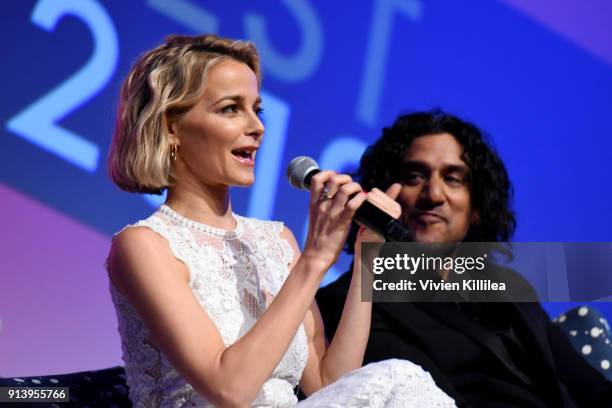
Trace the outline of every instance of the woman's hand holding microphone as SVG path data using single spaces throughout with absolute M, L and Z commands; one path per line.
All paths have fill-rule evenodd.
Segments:
M 310 219 L 307 239 L 302 256 L 320 265 L 323 271 L 327 271 L 336 261 L 348 235 L 352 220 L 357 210 L 366 200 L 385 211 L 394 218 L 398 218 L 401 213 L 401 206 L 395 201 L 401 188 L 400 184 L 394 184 L 384 193 L 380 190 L 375 188 L 368 193 L 364 192 L 361 186 L 348 175 L 329 171 L 321 171 L 313 176 L 310 182 L 311 197 L 310 202 Z M 377 233 L 368 228 L 361 226 L 355 248 L 356 256 L 360 254 L 360 242 L 384 242 L 384 238 Z
M 366 199 L 366 194 L 358 183 L 354 182 L 349 175 L 339 174 L 333 171 L 321 171 L 313 176 L 310 182 L 311 195 L 310 200 L 308 235 L 302 256 L 319 264 L 324 272 L 335 263 L 347 237 L 353 216 L 357 210 Z

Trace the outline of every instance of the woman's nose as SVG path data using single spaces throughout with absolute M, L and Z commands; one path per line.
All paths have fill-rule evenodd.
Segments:
M 253 113 L 251 117 L 250 121 L 248 125 L 249 126 L 247 131 L 249 135 L 253 136 L 256 140 L 257 139 L 261 138 L 264 132 L 265 128 L 262 121 L 261 120 L 257 114 Z

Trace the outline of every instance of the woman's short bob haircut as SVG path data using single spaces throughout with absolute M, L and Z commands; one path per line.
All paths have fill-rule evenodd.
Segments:
M 194 106 L 201 97 L 204 89 L 208 71 L 215 65 L 227 59 L 233 59 L 244 63 L 252 69 L 261 85 L 261 73 L 258 52 L 251 42 L 231 40 L 214 35 L 191 36 L 173 35 L 167 38 L 164 44 L 140 56 L 130 71 L 121 88 L 116 124 L 108 160 L 109 174 L 114 183 L 124 190 L 132 192 L 160 194 L 175 182 L 175 174 L 170 158 L 171 147 L 168 134 L 167 117 L 184 113 Z

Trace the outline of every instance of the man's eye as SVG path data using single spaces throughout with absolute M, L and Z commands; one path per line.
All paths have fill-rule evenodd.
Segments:
M 464 184 L 464 180 L 461 178 L 454 176 L 446 176 L 445 179 L 447 183 L 454 185 L 462 185 Z
M 418 173 L 408 173 L 405 179 L 406 183 L 416 183 L 420 181 L 424 178 L 422 174 Z

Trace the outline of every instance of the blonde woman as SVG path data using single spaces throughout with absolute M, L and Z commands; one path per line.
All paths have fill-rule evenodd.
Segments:
M 435 386 L 428 373 L 408 361 L 390 360 L 361 368 L 369 331 L 371 304 L 360 302 L 360 274 L 357 267 L 337 333 L 328 346 L 314 295 L 326 271 L 334 263 L 345 240 L 353 213 L 367 197 L 349 176 L 323 171 L 312 179 L 309 234 L 302 254 L 292 233 L 280 223 L 245 218 L 231 212 L 230 186 L 250 186 L 254 181 L 254 163 L 265 131 L 259 116 L 262 103 L 259 93 L 261 78 L 258 56 L 253 44 L 208 35 L 202 36 L 170 36 L 166 43 L 140 56 L 122 86 L 116 129 L 109 158 L 111 179 L 123 190 L 142 193 L 158 193 L 167 188 L 167 201 L 151 217 L 127 227 L 114 237 L 108 263 L 112 296 L 117 312 L 130 397 L 135 406 L 243 406 L 288 407 L 298 404 L 293 388 L 297 386 L 309 397 L 298 405 L 354 407 L 379 406 L 451 407 L 455 404 Z M 378 239 L 373 233 L 362 229 L 360 239 Z M 392 200 L 377 190 L 378 199 Z

